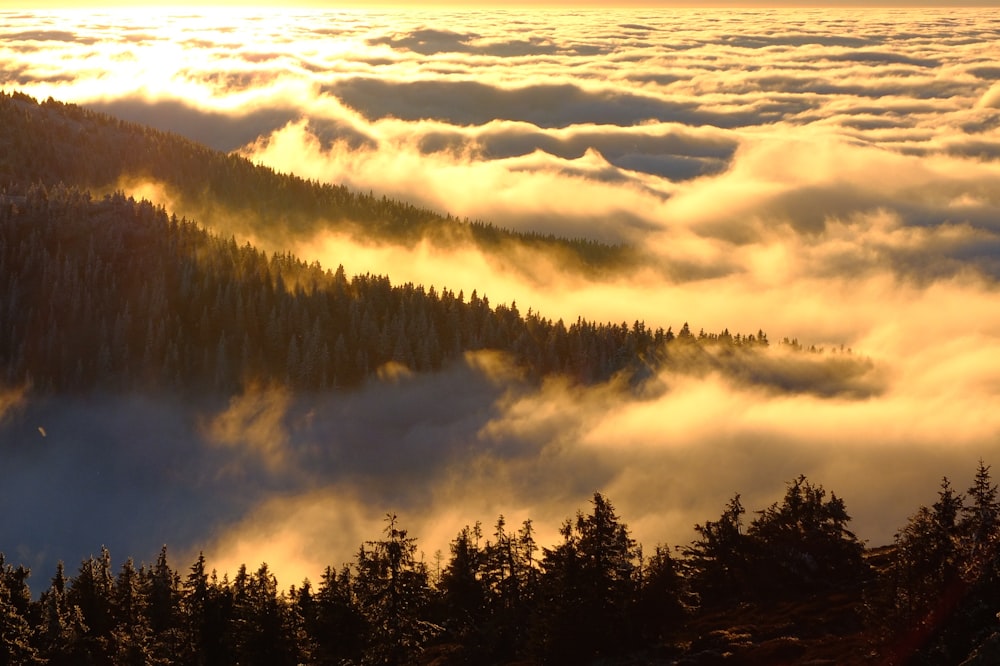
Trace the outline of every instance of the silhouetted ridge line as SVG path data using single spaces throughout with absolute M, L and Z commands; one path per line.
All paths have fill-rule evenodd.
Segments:
M 538 248 L 558 257 L 566 267 L 588 270 L 612 270 L 634 267 L 638 255 L 631 247 L 531 232 L 516 232 L 479 221 L 464 221 L 403 202 L 277 172 L 236 155 L 222 153 L 176 135 L 50 99 L 39 104 L 30 95 L 0 93 L 0 186 L 41 182 L 52 186 L 60 183 L 86 190 L 119 190 L 122 182 L 147 180 L 167 186 L 174 194 L 198 209 L 221 210 L 226 213 L 217 219 L 200 221 L 221 233 L 251 234 L 275 247 L 286 247 L 289 233 L 301 238 L 323 231 L 343 232 L 363 241 L 408 245 L 424 238 L 444 246 L 468 241 L 488 253 L 500 252 L 511 244 Z

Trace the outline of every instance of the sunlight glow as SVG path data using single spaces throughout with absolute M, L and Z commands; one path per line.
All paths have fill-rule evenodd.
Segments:
M 1000 82 L 997 14 L 969 9 L 860 9 L 860 1 L 831 10 L 758 8 L 720 12 L 707 9 L 607 9 L 491 12 L 466 2 L 439 13 L 303 5 L 300 11 L 265 3 L 183 4 L 183 11 L 111 3 L 100 13 L 81 3 L 48 3 L 76 10 L 8 11 L 0 22 L 0 89 L 78 104 L 179 134 L 277 171 L 453 216 L 456 228 L 447 239 L 416 237 L 394 244 L 365 237 L 364 222 L 323 210 L 307 229 L 295 229 L 256 210 L 226 210 L 206 196 L 180 192 L 144 173 L 127 174 L 96 192 L 144 196 L 227 237 L 353 274 L 388 274 L 392 281 L 479 295 L 571 326 L 581 320 L 668 329 L 770 335 L 773 349 L 737 372 L 724 372 L 733 359 L 713 357 L 715 371 L 689 372 L 681 355 L 637 389 L 621 379 L 585 387 L 563 379 L 528 383 L 499 356 L 477 353 L 431 377 L 388 365 L 357 393 L 299 396 L 254 387 L 219 405 L 147 408 L 220 469 L 237 506 L 207 533 L 182 532 L 192 553 L 204 544 L 228 571 L 259 552 L 288 582 L 351 557 L 359 542 L 374 536 L 384 510 L 404 507 L 412 531 L 427 539 L 427 552 L 446 547 L 457 521 L 491 520 L 496 512 L 557 526 L 598 487 L 610 492 L 642 541 L 681 543 L 736 490 L 754 507 L 769 504 L 787 480 L 805 472 L 849 499 L 860 537 L 884 544 L 942 474 L 962 475 L 980 458 L 1000 463 L 1000 308 Z M 509 242 L 498 250 L 475 246 L 464 219 L 514 231 L 626 245 L 635 250 L 634 265 L 588 272 L 570 253 Z M 0 391 L 0 422 L 22 409 L 24 390 Z M 784 336 L 818 349 L 791 353 L 776 344 Z M 55 448 L 60 429 L 46 422 L 44 445 Z M 903 451 L 906 468 L 884 473 Z

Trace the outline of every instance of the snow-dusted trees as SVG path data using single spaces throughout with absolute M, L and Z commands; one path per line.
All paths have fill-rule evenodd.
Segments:
M 30 572 L 22 566 L 14 567 L 6 563 L 4 555 L 0 553 L 0 663 L 21 666 L 30 666 L 34 664 L 40 664 L 38 651 L 33 642 L 34 635 L 29 619 L 29 612 L 31 604 L 31 597 L 27 582 Z
M 365 653 L 365 663 L 395 665 L 413 662 L 425 644 L 439 629 L 425 619 L 432 592 L 425 565 L 416 559 L 416 539 L 407 535 L 407 531 L 399 527 L 396 514 L 388 514 L 383 539 L 368 542 L 359 549 L 355 565 L 356 573 L 352 583 L 354 597 L 358 607 L 366 622 L 367 643 Z
M 535 378 L 558 372 L 581 382 L 603 381 L 623 370 L 649 369 L 669 360 L 673 336 L 637 321 L 631 325 L 591 322 L 581 318 L 567 326 L 512 305 L 494 305 L 475 291 L 467 301 L 462 293 L 411 284 L 393 285 L 386 276 L 359 275 L 348 280 L 342 268 L 332 272 L 285 253 L 265 254 L 246 244 L 209 233 L 193 222 L 168 215 L 164 209 L 116 193 L 95 201 L 87 192 L 60 186 L 30 185 L 18 197 L 19 205 L 0 206 L 0 381 L 12 385 L 31 383 L 37 392 L 193 390 L 226 395 L 250 383 L 283 384 L 304 392 L 356 386 L 389 362 L 420 372 L 435 371 L 473 350 L 498 349 Z M 720 345 L 756 354 L 755 336 L 686 336 L 689 346 Z M 684 368 L 701 357 L 686 350 Z

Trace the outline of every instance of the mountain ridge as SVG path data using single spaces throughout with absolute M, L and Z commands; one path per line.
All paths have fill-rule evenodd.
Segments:
M 52 99 L 40 103 L 24 93 L 0 93 L 0 144 L 7 159 L 0 157 L 0 182 L 62 184 L 100 192 L 113 192 L 129 182 L 145 180 L 166 187 L 195 211 L 221 207 L 227 211 L 226 219 L 201 220 L 224 234 L 251 235 L 276 247 L 286 247 L 289 235 L 302 236 L 328 230 L 343 233 L 363 242 L 410 246 L 422 238 L 444 247 L 466 244 L 490 254 L 501 255 L 511 243 L 557 255 L 565 269 L 594 274 L 621 271 L 634 266 L 641 256 L 634 247 L 504 229 L 482 221 L 463 220 L 372 193 L 355 192 L 344 186 L 318 183 L 255 164 L 234 153 L 223 153 L 170 132 L 165 132 Z
M 117 191 L 96 198 L 84 184 L 113 180 L 145 163 L 177 182 L 209 179 L 205 193 L 256 191 L 257 200 L 283 201 L 304 191 L 341 200 L 353 205 L 380 200 L 284 175 L 182 139 L 51 100 L 40 104 L 18 93 L 0 96 L 0 144 L 4 146 L 0 177 L 7 180 L 0 203 L 2 321 L 9 322 L 0 333 L 0 357 L 6 382 L 59 391 L 101 386 L 125 389 L 193 386 L 230 393 L 251 382 L 280 383 L 307 391 L 356 386 L 390 363 L 415 372 L 437 370 L 469 351 L 493 349 L 509 353 L 515 364 L 536 379 L 555 373 L 585 383 L 607 381 L 620 373 L 640 382 L 665 369 L 703 374 L 716 371 L 740 384 L 819 395 L 864 397 L 881 391 L 871 360 L 847 355 L 775 359 L 752 352 L 768 345 L 766 334 L 692 333 L 686 323 L 678 330 L 648 327 L 642 322 L 553 321 L 530 309 L 522 316 L 515 302 L 491 305 L 487 296 L 407 283 L 393 286 L 388 277 L 368 274 L 348 278 L 342 266 L 334 271 L 283 252 L 267 253 L 229 236 Z M 382 198 L 386 215 L 403 212 L 430 216 L 429 212 Z M 524 237 L 483 226 L 502 245 Z M 241 178 L 262 179 L 249 191 Z M 308 207 L 298 205 L 296 215 L 303 220 Z M 101 138 L 101 131 L 117 137 L 117 143 Z M 788 350 L 799 349 L 798 342 L 786 340 Z M 183 157 L 167 159 L 172 150 Z

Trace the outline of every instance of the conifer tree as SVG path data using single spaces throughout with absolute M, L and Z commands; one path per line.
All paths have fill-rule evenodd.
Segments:
M 357 662 L 361 660 L 367 636 L 366 620 L 354 600 L 353 579 L 350 567 L 345 565 L 339 572 L 330 567 L 325 568 L 318 590 L 314 596 L 311 610 L 302 609 L 304 625 L 314 644 L 313 657 L 315 663 L 329 666 L 349 662 Z
M 63 563 L 60 561 L 49 588 L 42 593 L 39 603 L 41 610 L 40 624 L 36 631 L 36 637 L 41 657 L 52 666 L 73 666 L 85 662 L 90 658 L 83 641 L 87 630 L 80 607 L 70 602 L 67 592 L 68 583 L 65 575 Z
M 219 581 L 214 570 L 209 575 L 203 552 L 191 566 L 182 586 L 184 633 L 187 643 L 182 652 L 190 663 L 199 666 L 233 663 L 230 623 L 232 610 L 232 595 L 227 584 Z
M 681 627 L 687 611 L 683 598 L 686 592 L 686 585 L 679 564 L 671 555 L 667 547 L 658 545 L 653 554 L 644 564 L 634 617 L 645 642 L 661 642 L 672 633 L 678 631 Z
M 450 543 L 451 559 L 442 573 L 439 586 L 446 615 L 454 625 L 453 629 L 460 636 L 464 636 L 480 627 L 485 618 L 487 603 L 486 587 L 481 574 L 483 554 L 474 537 L 472 530 L 467 524 Z
M 980 459 L 973 484 L 967 492 L 969 503 L 964 507 L 960 524 L 968 545 L 970 558 L 983 557 L 987 552 L 992 550 L 1000 529 L 1000 500 L 998 500 L 998 487 L 992 481 L 988 466 Z
M 30 572 L 22 566 L 15 569 L 6 563 L 3 553 L 0 553 L 0 664 L 9 664 L 13 666 L 32 666 L 40 663 L 37 648 L 32 644 L 34 633 L 27 617 L 30 600 L 30 594 L 26 582 Z
M 946 594 L 948 589 L 959 584 L 962 572 L 961 539 L 958 520 L 963 510 L 962 497 L 953 490 L 948 479 L 943 477 L 938 495 L 938 499 L 931 508 L 921 506 L 897 534 L 895 540 L 895 559 L 892 572 L 895 585 L 895 600 L 893 604 L 901 617 L 908 619 L 925 612 Z
M 863 545 L 847 527 L 850 518 L 842 499 L 833 494 L 827 500 L 824 488 L 812 484 L 802 475 L 789 483 L 783 502 L 774 504 L 760 512 L 747 531 L 752 544 L 753 568 L 759 595 L 769 592 L 799 594 L 823 589 L 856 587 L 867 572 L 863 557 Z
M 185 624 L 182 619 L 181 604 L 181 587 L 179 574 L 169 565 L 167 545 L 163 545 L 159 551 L 156 561 L 152 567 L 143 569 L 145 586 L 148 596 L 148 607 L 149 625 L 151 632 L 151 649 L 158 658 L 170 658 L 170 655 L 186 653 L 191 640 L 185 634 Z
M 112 571 L 110 554 L 107 548 L 102 548 L 100 558 L 91 557 L 82 562 L 77 576 L 70 581 L 67 596 L 69 603 L 79 608 L 86 628 L 84 639 L 85 648 L 91 658 L 99 662 L 110 660 L 110 636 L 114 623 L 114 579 Z
M 629 535 L 627 526 L 619 520 L 610 502 L 599 493 L 594 493 L 592 514 L 578 513 L 575 521 L 566 521 L 561 530 L 563 542 L 553 549 L 544 549 L 534 640 L 544 659 L 553 663 L 582 663 L 598 657 L 607 657 L 619 653 L 632 638 L 631 613 L 635 597 L 638 554 L 635 543 Z
M 749 582 L 749 542 L 743 531 L 742 517 L 745 511 L 738 493 L 730 499 L 723 513 L 717 521 L 708 521 L 703 525 L 699 524 L 694 527 L 700 538 L 684 549 L 689 580 L 694 588 L 702 597 L 704 603 L 712 603 L 744 594 Z
M 262 563 L 255 573 L 248 575 L 243 567 L 237 577 L 233 611 L 234 629 L 234 650 L 237 663 L 263 666 L 268 665 L 278 666 L 299 664 L 297 626 L 284 597 L 278 593 L 276 579 L 269 569 L 266 563 Z
M 431 593 L 425 566 L 416 560 L 416 539 L 407 535 L 407 531 L 398 527 L 396 514 L 387 514 L 384 539 L 368 542 L 360 548 L 355 565 L 357 574 L 353 582 L 355 597 L 368 626 L 368 644 L 366 652 L 366 661 L 377 664 L 399 665 L 412 662 L 419 654 L 425 642 L 440 629 L 424 619 Z
M 115 584 L 113 612 L 115 623 L 110 635 L 111 645 L 110 651 L 114 664 L 122 666 L 142 666 L 151 663 L 150 639 L 151 633 L 148 617 L 148 594 L 141 574 L 135 567 L 130 557 L 123 565 Z

